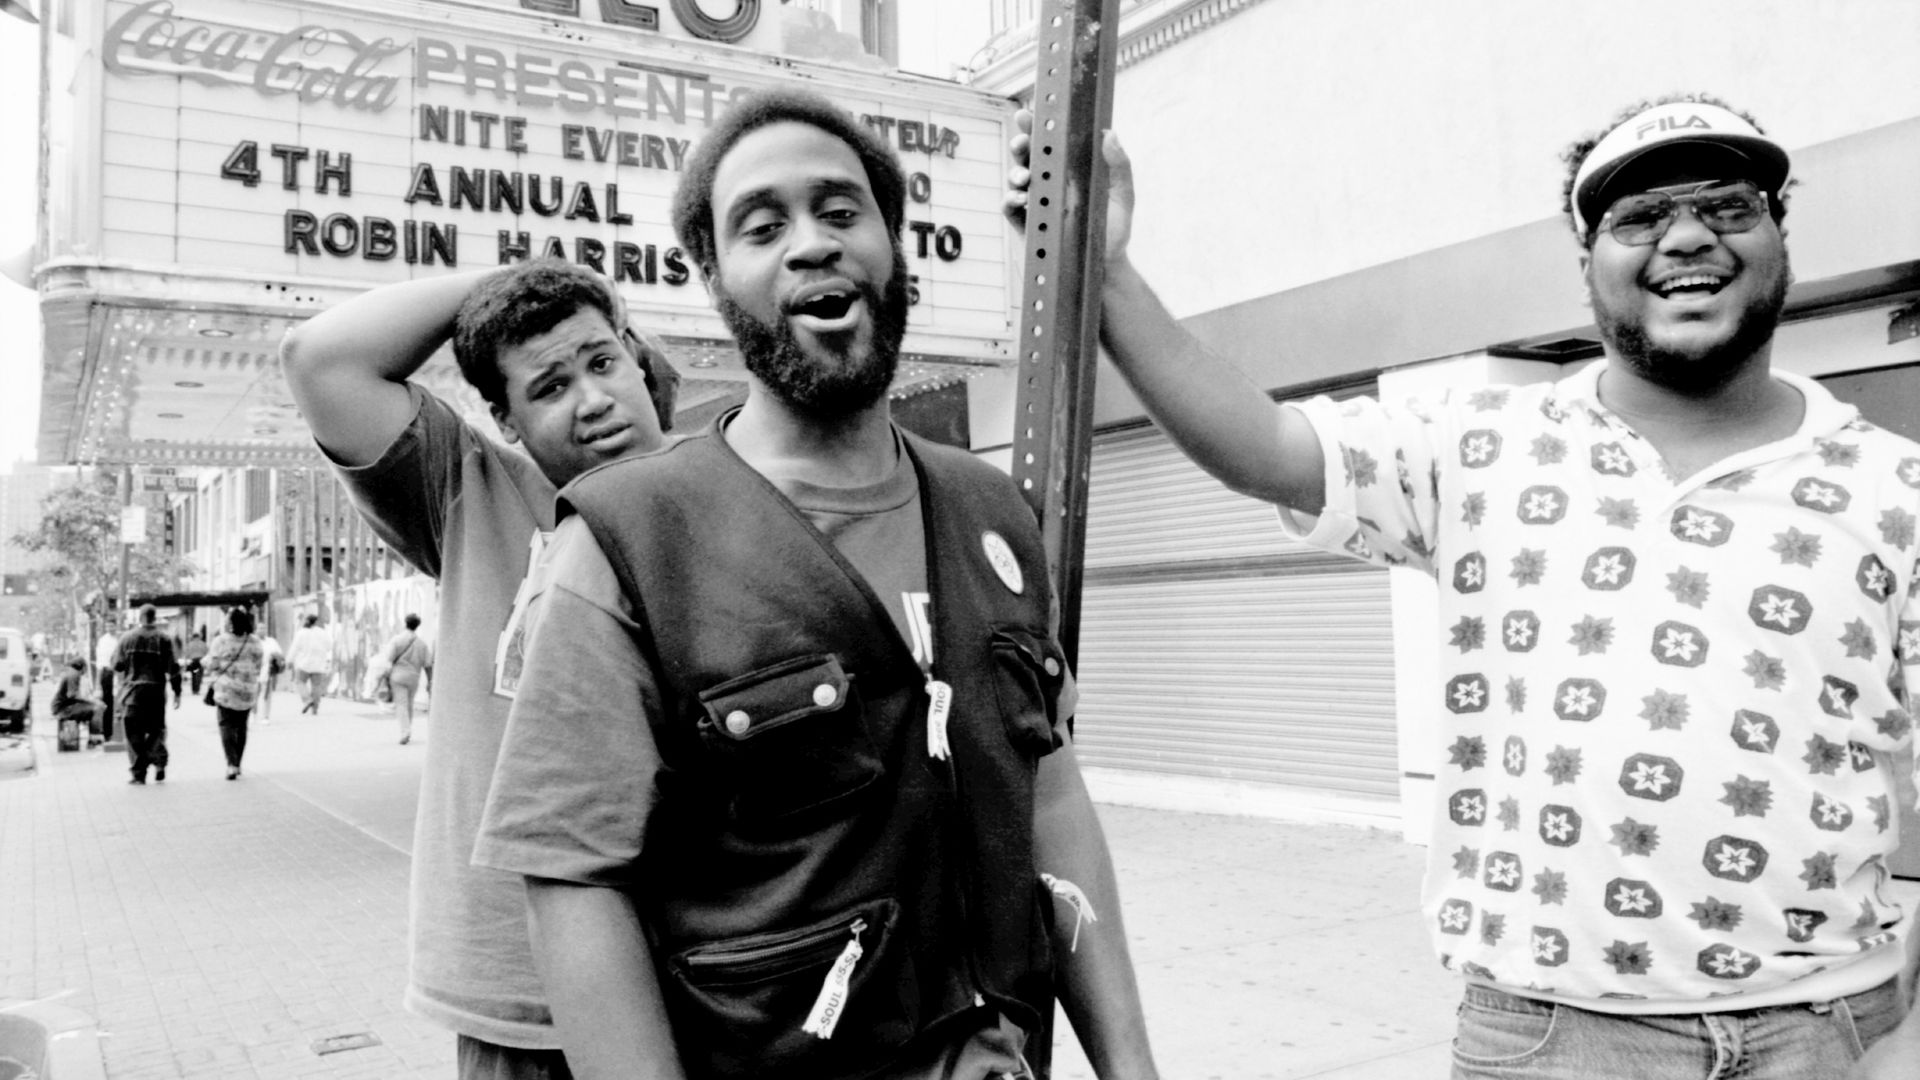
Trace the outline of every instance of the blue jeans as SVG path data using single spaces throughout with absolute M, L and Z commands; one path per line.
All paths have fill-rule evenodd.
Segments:
M 1632 1016 L 1597 1013 L 1569 1006 L 1522 998 L 1474 984 L 1465 989 L 1453 1051 L 1453 1080 L 1733 1080 L 1839 1080 L 1865 1049 L 1904 1020 L 1905 1004 L 1894 979 L 1876 988 L 1833 1001 L 1729 1012 Z

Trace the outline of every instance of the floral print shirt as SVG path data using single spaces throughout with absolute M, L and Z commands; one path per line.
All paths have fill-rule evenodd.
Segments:
M 1367 399 L 1302 403 L 1327 455 L 1327 506 L 1316 523 L 1281 514 L 1283 525 L 1319 547 L 1431 573 L 1439 582 L 1440 681 L 1425 692 L 1440 721 L 1436 827 L 1422 899 L 1438 949 L 1447 966 L 1513 991 L 1616 1011 L 1689 1011 L 1795 1000 L 1795 981 L 1850 970 L 1866 990 L 1895 970 L 1908 919 L 1886 890 L 1897 822 L 1891 755 L 1911 742 L 1907 673 L 1920 658 L 1916 520 L 1920 513 L 1920 445 L 1872 426 L 1809 379 L 1774 373 L 1806 399 L 1804 422 L 1790 438 L 1737 454 L 1688 478 L 1669 477 L 1657 451 L 1598 401 L 1600 363 L 1555 384 L 1454 390 L 1436 400 L 1391 406 Z

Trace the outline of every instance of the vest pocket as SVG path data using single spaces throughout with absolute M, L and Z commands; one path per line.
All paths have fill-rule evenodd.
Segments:
M 683 1059 L 695 1076 L 814 1077 L 833 1074 L 862 1074 L 888 1061 L 913 1035 L 919 1023 L 910 992 L 915 983 L 909 951 L 894 933 L 899 908 L 891 898 L 881 898 L 804 927 L 704 943 L 674 954 L 669 961 L 672 1020 Z
M 855 686 L 834 655 L 814 655 L 794 658 L 714 686 L 698 695 L 705 712 L 699 723 L 700 739 L 717 764 L 717 774 L 726 789 L 729 816 L 736 821 L 766 821 L 809 810 L 858 792 L 885 774 Z
M 1054 726 L 1065 669 L 1064 655 L 1052 639 L 1018 627 L 1000 627 L 993 631 L 990 640 L 994 686 L 999 710 L 1012 745 L 1034 758 L 1045 756 L 1060 745 Z

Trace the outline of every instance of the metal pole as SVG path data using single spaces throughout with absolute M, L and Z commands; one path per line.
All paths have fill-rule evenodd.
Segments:
M 1112 81 L 1118 33 L 1118 0 L 1046 0 L 1039 17 L 1028 196 L 1021 331 L 1016 343 L 1019 377 L 1013 446 L 1013 477 L 1039 519 L 1055 591 L 1058 637 L 1070 663 L 1077 661 L 1093 395 L 1098 346 L 1100 295 L 1103 283 L 1107 170 L 1100 147 L 1111 117 Z
M 125 541 L 123 533 L 119 556 L 119 596 L 118 605 L 120 622 L 124 624 L 127 616 L 129 600 L 130 553 L 132 545 Z M 118 480 L 122 511 L 121 527 L 123 531 L 127 510 L 131 507 L 133 498 L 131 464 L 123 464 Z

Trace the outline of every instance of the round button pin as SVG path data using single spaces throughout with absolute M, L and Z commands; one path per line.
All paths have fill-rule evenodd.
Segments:
M 747 712 L 740 710 L 735 710 L 728 714 L 725 721 L 728 731 L 736 735 L 744 733 L 751 727 L 751 718 Z
M 838 691 L 832 684 L 819 684 L 813 692 L 813 700 L 817 706 L 824 707 L 833 705 L 838 698 Z

